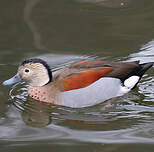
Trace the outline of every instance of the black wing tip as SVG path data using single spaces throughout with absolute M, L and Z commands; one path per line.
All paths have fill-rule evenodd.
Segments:
M 140 64 L 140 70 L 138 72 L 138 76 L 140 76 L 140 77 L 149 69 L 153 66 L 154 66 L 154 62 L 150 62 L 146 63 Z

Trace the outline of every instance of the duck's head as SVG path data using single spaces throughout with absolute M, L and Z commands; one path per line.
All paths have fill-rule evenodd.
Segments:
M 19 67 L 16 75 L 10 79 L 3 82 L 3 85 L 11 85 L 20 82 L 24 81 L 25 82 L 31 86 L 43 86 L 47 84 L 52 81 L 52 73 L 49 66 L 46 62 L 42 60 L 37 58 L 32 58 L 34 59 L 28 59 L 22 62 Z

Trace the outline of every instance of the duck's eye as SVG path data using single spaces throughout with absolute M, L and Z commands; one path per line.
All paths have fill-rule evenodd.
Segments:
M 31 71 L 29 69 L 25 69 L 26 74 L 27 73 Z

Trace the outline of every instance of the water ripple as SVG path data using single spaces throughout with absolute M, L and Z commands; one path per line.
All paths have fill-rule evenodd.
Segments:
M 153 120 L 154 112 L 154 94 L 153 96 L 154 88 L 151 86 L 154 86 L 154 81 L 153 76 L 145 75 L 142 80 L 138 85 L 137 89 L 131 92 L 126 96 L 118 98 L 112 105 L 100 104 L 92 107 L 77 109 L 67 107 L 50 105 L 36 101 L 28 97 L 27 91 L 27 87 L 24 83 L 22 84 L 18 84 L 13 86 L 10 92 L 10 99 L 9 99 L 11 103 L 7 114 L 9 118 L 0 121 L 1 127 L 0 125 L 1 132 L 0 139 L 7 142 L 11 141 L 12 142 L 24 141 L 24 143 L 31 141 L 37 141 L 46 142 L 47 140 L 53 143 L 64 144 L 69 144 L 70 142 L 76 144 L 81 142 L 104 143 L 154 143 L 154 138 L 153 134 L 154 128 Z

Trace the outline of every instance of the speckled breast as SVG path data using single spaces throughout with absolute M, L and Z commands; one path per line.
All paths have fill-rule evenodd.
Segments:
M 39 86 L 35 87 L 29 86 L 28 89 L 28 93 L 30 97 L 36 100 L 42 101 L 45 102 L 50 103 L 51 101 L 50 96 L 49 98 L 48 93 L 46 89 L 42 87 L 37 87 Z

